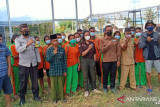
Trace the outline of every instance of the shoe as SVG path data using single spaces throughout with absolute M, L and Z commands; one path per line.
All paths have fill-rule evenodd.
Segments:
M 21 106 L 25 104 L 25 101 L 21 100 L 20 99 L 19 105 Z
M 97 93 L 101 93 L 102 92 L 96 89 L 94 89 L 93 92 Z
M 84 96 L 84 97 L 88 97 L 89 96 L 89 92 L 87 91 L 85 91 Z
M 60 101 L 62 101 L 62 103 L 66 103 L 67 101 L 68 100 L 64 99 Z
M 107 89 L 103 89 L 103 92 L 106 93 L 109 91 Z
M 110 90 L 112 91 L 111 92 L 115 94 L 117 94 L 117 92 L 115 88 L 114 88 Z
M 42 102 L 42 100 L 38 97 L 34 97 L 34 100 L 38 102 Z
M 53 100 L 52 103 L 57 103 L 57 100 Z

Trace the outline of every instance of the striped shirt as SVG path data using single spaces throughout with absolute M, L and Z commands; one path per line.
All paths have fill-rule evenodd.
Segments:
M 7 57 L 12 54 L 10 53 L 9 49 L 6 47 L 7 46 L 2 43 L 0 43 L 0 78 L 6 75 L 7 75 L 8 70 L 7 61 Z

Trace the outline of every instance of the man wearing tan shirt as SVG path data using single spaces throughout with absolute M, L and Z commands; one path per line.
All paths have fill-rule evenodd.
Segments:
M 103 38 L 101 39 L 100 44 L 100 51 L 102 52 L 103 56 L 102 66 L 103 68 L 103 89 L 105 93 L 107 92 L 108 82 L 108 76 L 110 72 L 110 87 L 112 92 L 115 93 L 116 93 L 115 86 L 115 82 L 116 74 L 117 64 L 119 67 L 120 61 L 120 49 L 119 40 L 116 38 L 112 36 L 112 30 L 113 30 L 112 26 L 106 26 L 105 29 L 105 33 Z
M 120 40 L 121 50 L 122 54 L 121 52 L 121 76 L 120 89 L 124 89 L 125 87 L 128 75 L 129 75 L 130 87 L 135 90 L 136 88 L 135 73 L 135 68 L 134 53 L 134 46 L 133 42 L 131 38 L 131 29 L 129 28 L 125 28 L 125 38 L 124 38 Z

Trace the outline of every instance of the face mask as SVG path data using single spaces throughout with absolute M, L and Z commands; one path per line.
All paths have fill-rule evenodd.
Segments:
M 62 36 L 63 41 L 65 38 L 65 36 Z
M 112 32 L 107 32 L 107 35 L 110 36 L 112 35 Z
M 141 36 L 142 33 L 136 33 L 137 38 L 138 37 Z
M 40 42 L 40 41 L 36 41 L 36 42 L 39 46 Z
M 80 38 L 76 38 L 76 41 L 79 42 L 80 42 L 81 39 Z
M 152 30 L 153 32 L 154 27 L 153 26 L 149 26 L 148 28 L 147 26 L 147 30 L 151 32 Z
M 120 39 L 120 36 L 119 35 L 115 35 L 115 38 Z
M 58 43 L 62 43 L 62 39 L 58 39 Z
M 95 36 L 95 32 L 90 32 L 91 37 L 92 36 Z
M 71 41 L 69 42 L 73 44 L 77 42 L 76 41 L 75 39 L 71 39 L 73 40 L 69 40 Z
M 25 36 L 29 36 L 30 32 L 31 31 L 23 31 L 23 35 Z
M 131 31 L 131 34 L 134 35 L 136 33 L 133 31 Z
M 126 35 L 126 37 L 131 37 L 131 35 Z
M 46 44 L 50 44 L 50 40 L 48 40 L 47 39 Z
M 83 35 L 83 34 L 80 34 L 82 39 Z
M 90 40 L 90 36 L 86 36 L 85 39 L 86 40 Z

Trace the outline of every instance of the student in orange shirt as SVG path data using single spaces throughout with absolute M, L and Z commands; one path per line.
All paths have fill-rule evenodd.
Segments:
M 69 42 L 65 40 L 66 36 L 66 34 L 65 33 L 61 33 L 62 43 L 61 42 L 61 47 L 65 48 L 65 47 Z
M 50 37 L 49 36 L 45 36 L 44 39 L 45 44 L 46 42 L 46 46 L 43 47 L 44 63 L 44 69 L 46 70 L 47 78 L 49 89 L 51 88 L 51 84 L 49 74 L 50 65 L 46 60 L 46 54 L 47 50 L 51 44 L 50 41 Z
M 78 72 L 78 80 L 80 88 L 78 89 L 82 89 L 83 87 L 83 74 L 81 70 Z M 81 35 L 78 33 L 76 33 L 74 34 L 75 38 L 77 44 L 80 45 L 81 41 Z M 80 55 L 80 61 L 81 59 L 82 55 L 81 57 Z
M 99 84 L 101 84 L 101 74 L 100 61 L 100 39 L 96 37 L 95 30 L 95 29 L 96 28 L 93 27 L 89 28 L 89 30 L 91 37 L 90 41 L 94 43 L 95 44 L 96 54 L 96 62 L 95 67 L 96 65 L 96 71 L 98 76 Z
M 15 84 L 15 94 L 14 92 L 15 96 L 14 95 L 15 99 L 19 98 L 18 93 L 20 87 L 19 80 L 19 73 L 18 75 L 19 71 L 19 54 L 16 49 L 15 44 L 15 39 L 19 37 L 19 35 L 15 34 L 14 34 L 11 40 L 12 44 L 11 47 L 10 47 L 13 58 L 14 62 L 13 60 L 14 64 L 13 62 L 13 71 L 14 83 L 12 84 Z
M 135 74 L 137 89 L 139 89 L 141 84 L 142 87 L 145 87 L 146 83 L 147 79 L 146 81 L 146 74 L 145 65 L 145 61 L 143 55 L 143 49 L 140 49 L 139 47 L 139 43 L 140 37 L 142 34 L 141 28 L 139 27 L 137 27 L 136 30 L 136 38 L 134 38 L 135 50 L 135 62 L 136 60 L 135 69 Z M 140 78 L 139 80 L 139 76 L 141 76 Z
M 42 88 L 42 92 L 45 93 L 46 93 L 46 92 L 44 88 L 44 81 L 43 77 L 44 79 L 43 66 L 44 64 L 42 63 L 44 63 L 43 50 L 42 46 L 40 46 L 40 38 L 36 36 L 33 38 L 35 38 L 37 47 L 39 48 L 40 58 L 41 56 L 41 62 L 39 64 L 37 70 L 38 68 L 38 76 L 41 88 Z
M 67 77 L 66 88 L 66 92 L 69 96 L 70 92 L 71 90 L 74 94 L 75 93 L 77 88 L 78 82 L 78 71 L 80 71 L 80 57 L 79 46 L 80 45 L 76 44 L 75 36 L 71 34 L 68 36 L 69 44 L 65 47 L 65 51 L 67 59 Z

